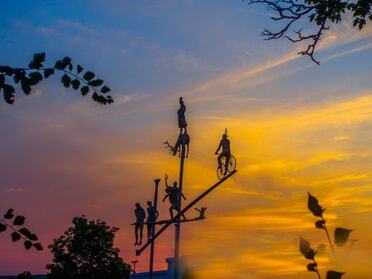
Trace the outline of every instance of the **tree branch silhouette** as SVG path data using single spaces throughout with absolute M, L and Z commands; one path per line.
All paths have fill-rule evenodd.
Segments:
M 267 40 L 285 38 L 294 43 L 305 42 L 309 45 L 297 54 L 309 56 L 312 61 L 318 65 L 321 63 L 313 56 L 321 38 L 323 37 L 324 31 L 329 30 L 331 24 L 336 24 L 342 21 L 342 17 L 348 12 L 352 12 L 352 24 L 360 30 L 364 28 L 368 19 L 372 20 L 371 8 L 372 4 L 372 0 L 347 0 L 345 1 L 337 0 L 261 0 L 242 0 L 250 4 L 265 4 L 270 10 L 274 11 L 275 15 L 271 17 L 272 21 L 285 22 L 283 26 L 279 28 L 279 31 L 273 32 L 266 29 L 260 34 Z M 315 31 L 311 31 L 307 34 L 303 34 L 303 28 L 294 31 L 295 37 L 287 35 L 298 22 L 301 26 L 307 21 L 315 26 Z
M 63 59 L 56 61 L 54 67 L 47 68 L 43 65 L 46 56 L 45 53 L 37 53 L 27 67 L 21 68 L 15 68 L 8 66 L 0 66 L 0 92 L 3 91 L 4 99 L 8 104 L 13 104 L 16 90 L 11 84 L 7 83 L 7 78 L 11 78 L 14 83 L 20 85 L 22 90 L 26 95 L 30 94 L 32 87 L 36 85 L 44 79 L 46 79 L 58 72 L 62 73 L 61 82 L 66 89 L 70 87 L 75 90 L 80 90 L 80 93 L 84 96 L 91 92 L 92 96 L 92 99 L 96 102 L 104 105 L 113 103 L 112 96 L 106 95 L 110 90 L 110 88 L 102 84 L 105 82 L 101 79 L 95 78 L 95 74 L 90 71 L 85 71 L 83 74 L 84 68 L 78 64 L 75 68 L 70 57 L 64 57 Z
M 8 209 L 8 211 L 4 214 L 4 218 L 0 219 L 0 233 L 5 232 L 8 228 L 12 231 L 11 236 L 13 242 L 16 242 L 22 239 L 24 240 L 25 249 L 29 250 L 32 246 L 37 250 L 43 250 L 42 244 L 35 242 L 39 239 L 35 234 L 31 233 L 27 228 L 23 227 L 25 221 L 25 217 L 19 215 L 15 216 L 12 209 Z M 21 227 L 19 229 L 16 227 Z

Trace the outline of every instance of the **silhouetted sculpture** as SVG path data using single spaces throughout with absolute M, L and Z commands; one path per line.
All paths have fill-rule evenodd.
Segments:
M 217 156 L 219 151 L 222 147 L 222 151 L 219 155 L 217 159 L 218 163 L 218 167 L 219 169 L 222 167 L 221 162 L 221 158 L 224 157 L 226 158 L 226 166 L 224 171 L 224 175 L 226 174 L 228 169 L 227 166 L 228 166 L 231 154 L 230 146 L 230 142 L 227 138 L 227 129 L 224 134 L 223 133 L 222 138 L 216 151 L 215 153 Z
M 136 240 L 134 245 L 140 245 L 142 244 L 143 232 L 144 221 L 146 217 L 146 215 L 145 210 L 141 207 L 139 203 L 136 203 L 135 205 L 136 207 L 135 212 L 134 210 L 136 218 L 135 229 L 135 240 Z
M 185 146 L 186 150 L 185 155 L 186 159 L 188 157 L 189 149 L 190 138 L 188 134 L 186 132 L 184 133 L 179 135 L 175 146 L 173 149 L 173 155 L 175 155 L 179 149 L 180 145 Z M 180 155 L 181 157 L 181 154 Z
M 207 208 L 208 207 L 202 207 L 201 209 L 195 208 L 195 210 L 197 210 L 199 212 L 200 216 L 196 218 L 200 219 L 204 219 L 205 217 L 205 212 Z
M 182 96 L 181 98 L 180 96 L 179 101 L 180 107 L 177 112 L 178 118 L 178 125 L 180 129 L 180 134 L 185 133 L 187 133 L 187 124 L 185 116 L 186 107 L 184 104 Z
M 184 134 L 179 134 L 177 141 L 175 145 L 175 146 L 170 145 L 168 141 L 164 142 L 164 143 L 168 149 L 169 147 L 170 152 L 168 152 L 174 156 L 175 156 L 180 149 L 180 146 L 185 146 L 185 155 L 186 159 L 188 157 L 189 149 L 190 138 L 188 134 L 186 133 L 182 133 Z M 180 158 L 181 154 L 181 152 L 179 155 Z
M 167 174 L 165 174 L 165 179 L 166 187 L 165 192 L 166 190 L 166 194 L 162 200 L 163 202 L 168 198 L 171 205 L 169 209 L 171 220 L 173 217 L 173 210 L 179 211 L 178 210 L 179 198 L 181 195 L 183 199 L 186 200 L 186 198 L 177 186 L 177 181 L 173 182 L 173 186 L 169 186 L 167 182 L 168 178 Z M 181 216 L 185 219 L 187 218 L 183 215 Z
M 156 219 L 158 218 L 159 214 L 159 213 L 154 206 L 153 206 L 151 201 L 148 201 L 147 204 L 148 205 L 147 212 L 147 236 L 148 240 L 150 240 L 152 236 L 153 231 L 154 231 Z

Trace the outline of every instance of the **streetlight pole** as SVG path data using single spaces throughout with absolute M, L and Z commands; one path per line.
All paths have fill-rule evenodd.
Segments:
M 133 278 L 135 279 L 136 277 L 136 264 L 138 261 L 139 260 L 135 260 L 130 262 L 133 263 L 134 268 L 133 266 L 134 270 L 133 268 L 134 273 L 133 271 L 134 277 Z

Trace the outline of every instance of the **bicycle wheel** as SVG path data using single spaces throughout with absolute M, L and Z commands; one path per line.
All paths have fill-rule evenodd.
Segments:
M 230 158 L 227 171 L 229 172 L 227 173 L 230 173 L 234 171 L 236 167 L 236 158 L 232 155 L 231 154 Z
M 222 179 L 226 175 L 225 171 L 226 165 L 225 163 L 226 159 L 225 157 L 222 157 L 220 160 L 221 165 L 222 166 L 217 168 L 217 175 L 218 179 Z

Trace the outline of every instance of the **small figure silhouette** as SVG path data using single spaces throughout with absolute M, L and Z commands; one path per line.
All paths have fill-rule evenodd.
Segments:
M 177 210 L 175 211 L 178 212 L 179 198 L 182 196 L 183 199 L 186 200 L 186 198 L 177 186 L 177 182 L 175 181 L 173 182 L 173 186 L 169 186 L 168 183 L 168 176 L 169 175 L 165 174 L 165 178 L 166 188 L 165 190 L 166 194 L 162 200 L 163 202 L 168 198 L 171 205 L 169 209 L 171 219 L 173 219 L 173 210 Z M 182 214 L 182 216 L 185 220 L 187 218 Z
M 146 217 L 146 215 L 145 210 L 141 207 L 139 203 L 135 203 L 136 209 L 134 210 L 136 218 L 135 229 L 135 244 L 133 245 L 140 245 L 142 244 L 143 232 L 144 221 Z
M 148 201 L 147 204 L 148 205 L 147 212 L 147 236 L 148 240 L 150 240 L 154 231 L 156 219 L 158 218 L 159 214 L 159 213 L 154 206 L 153 206 L 151 201 Z
M 177 112 L 178 118 L 178 125 L 180 129 L 180 134 L 185 133 L 187 133 L 187 124 L 185 116 L 186 107 L 184 104 L 183 98 L 181 97 L 180 96 L 179 101 L 180 106 Z
M 199 212 L 200 216 L 196 218 L 201 219 L 207 218 L 205 216 L 205 212 L 207 208 L 208 207 L 202 207 L 201 209 L 195 208 L 195 210 L 196 210 Z
M 224 176 L 227 172 L 227 167 L 229 163 L 231 154 L 230 146 L 230 142 L 227 138 L 227 130 L 225 130 L 225 132 L 222 136 L 222 138 L 216 151 L 215 153 L 217 156 L 219 151 L 222 147 L 222 151 L 219 155 L 217 159 L 218 163 L 218 168 L 220 168 L 222 167 L 221 162 L 221 158 L 224 157 L 226 158 L 226 164 L 224 172 Z

